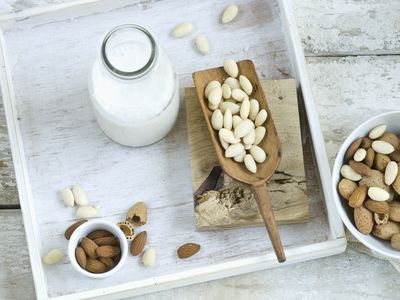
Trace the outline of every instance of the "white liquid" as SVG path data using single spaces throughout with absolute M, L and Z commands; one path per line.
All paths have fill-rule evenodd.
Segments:
M 97 122 L 105 134 L 118 143 L 130 146 L 142 146 L 151 144 L 161 139 L 170 131 L 176 120 L 179 108 L 179 95 L 177 78 L 173 68 L 166 54 L 159 47 L 158 52 L 158 58 L 152 70 L 142 77 L 131 80 L 117 78 L 106 69 L 100 58 L 95 61 L 89 80 L 89 90 Z M 112 36 L 112 46 L 108 49 L 108 42 L 106 49 L 110 63 L 121 71 L 130 72 L 140 69 L 147 63 L 151 55 L 151 45 L 144 33 L 134 34 L 128 34 L 124 31 Z

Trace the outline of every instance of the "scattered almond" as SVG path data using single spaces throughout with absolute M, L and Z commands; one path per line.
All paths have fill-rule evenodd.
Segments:
M 188 258 L 192 256 L 198 252 L 200 250 L 201 246 L 195 243 L 186 243 L 178 248 L 177 253 L 179 258 L 183 259 Z
M 145 203 L 143 202 L 139 202 L 134 205 L 130 209 L 127 214 L 126 220 L 132 223 L 133 226 L 139 226 L 143 225 L 147 223 L 147 207 Z
M 133 256 L 138 256 L 143 250 L 145 246 L 147 239 L 147 233 L 148 232 L 144 231 L 140 233 L 133 239 L 130 249 L 130 251 Z
M 82 219 L 72 224 L 69 228 L 68 226 L 67 230 L 66 230 L 64 235 L 67 240 L 69 240 L 75 230 L 81 225 L 87 221 L 86 219 Z

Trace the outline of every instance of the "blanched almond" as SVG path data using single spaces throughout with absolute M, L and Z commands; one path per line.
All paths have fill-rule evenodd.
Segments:
M 234 78 L 236 78 L 238 75 L 238 71 L 239 73 L 238 67 L 235 61 L 231 59 L 225 59 L 223 63 L 223 67 L 226 73 L 230 76 Z
M 250 153 L 254 159 L 257 163 L 261 163 L 265 161 L 266 157 L 266 155 L 264 151 L 261 147 L 257 146 L 252 146 L 250 149 Z
M 219 105 L 220 101 L 221 103 L 222 95 L 222 89 L 221 87 L 217 87 L 213 89 L 212 89 L 209 94 L 208 98 L 209 102 L 213 105 Z
M 263 110 L 260 110 L 254 122 L 255 126 L 260 126 L 264 124 L 264 123 L 267 119 L 268 115 L 266 110 L 265 109 L 261 109 Z
M 258 145 L 263 139 L 264 137 L 266 132 L 266 128 L 263 126 L 259 126 L 255 128 L 255 138 L 254 145 Z
M 247 94 L 241 89 L 233 89 L 232 91 L 232 95 L 231 95 L 233 99 L 239 102 L 241 102 L 245 99 L 248 98 Z
M 394 161 L 390 161 L 386 167 L 385 170 L 385 182 L 387 185 L 391 185 L 395 180 L 397 176 L 398 172 L 398 164 Z
M 66 205 L 71 207 L 74 206 L 75 200 L 74 201 L 74 196 L 71 190 L 72 189 L 66 188 L 64 189 L 63 189 L 59 192 L 60 196 L 60 197 Z
M 362 148 L 359 148 L 354 155 L 354 161 L 359 162 L 363 161 L 365 159 L 366 155 L 366 150 Z
M 340 170 L 340 172 L 343 177 L 353 181 L 357 181 L 361 180 L 362 176 L 354 171 L 349 165 L 343 165 Z
M 377 140 L 379 141 L 375 141 L 372 143 L 372 147 L 375 152 L 382 154 L 388 154 L 392 153 L 395 149 L 394 148 L 390 143 L 383 141 Z
M 72 188 L 72 192 L 74 197 L 75 203 L 81 206 L 86 205 L 87 205 L 88 201 L 87 196 L 84 190 L 78 185 L 74 185 Z
M 232 118 L 233 122 L 233 128 L 237 128 L 236 127 L 242 120 L 240 116 L 236 115 L 235 114 Z
M 250 102 L 250 107 L 249 118 L 254 121 L 256 118 L 260 108 L 258 100 L 254 99 L 251 99 Z
M 193 24 L 190 22 L 184 22 L 180 24 L 179 24 L 175 27 L 171 33 L 172 36 L 176 38 L 181 38 L 186 36 L 192 32 L 193 28 Z
M 221 83 L 219 81 L 213 80 L 214 81 L 210 81 L 207 85 L 205 89 L 205 92 L 204 93 L 206 98 L 208 99 L 209 94 L 211 91 L 212 90 L 217 87 L 221 87 Z
M 372 129 L 369 133 L 369 138 L 372 139 L 376 139 L 383 135 L 387 128 L 388 127 L 384 124 L 382 124 Z
M 243 90 L 247 95 L 251 95 L 252 91 L 253 91 L 253 87 L 251 83 L 247 77 L 243 75 L 240 75 L 239 78 L 239 82 Z
M 224 24 L 231 22 L 235 19 L 239 11 L 237 6 L 233 4 L 225 8 L 225 9 L 222 16 L 221 21 Z
M 230 130 L 223 128 L 219 131 L 219 137 L 226 142 L 231 144 L 235 144 L 240 142 L 240 139 L 236 137 L 235 137 L 234 133 Z
M 228 84 L 225 83 L 221 86 L 222 90 L 222 95 L 224 99 L 227 99 L 231 98 L 232 89 L 231 88 Z
M 244 149 L 243 145 L 240 143 L 236 143 L 238 144 L 233 144 L 228 147 L 225 152 L 225 157 L 229 158 L 237 156 L 243 153 Z
M 243 141 L 246 145 L 247 144 L 253 145 L 255 141 L 256 134 L 255 133 L 255 129 L 252 129 L 248 134 L 243 137 Z
M 225 111 L 225 112 L 223 120 L 223 127 L 229 130 L 232 130 L 232 114 L 229 108 Z
M 254 123 L 248 119 L 247 119 L 245 120 L 244 120 L 239 124 L 237 126 L 234 130 L 234 133 L 235 137 L 240 138 L 241 138 L 248 134 L 254 127 Z
M 256 173 L 257 171 L 257 167 L 255 162 L 251 154 L 246 154 L 244 158 L 244 163 L 247 169 L 252 173 Z
M 62 250 L 58 249 L 54 249 L 50 251 L 44 256 L 43 261 L 45 264 L 50 265 L 58 263 L 64 258 L 64 253 Z
M 239 89 L 241 88 L 240 85 L 239 80 L 233 77 L 229 77 L 223 82 L 226 84 L 230 86 L 231 90 L 235 89 Z
M 244 150 L 242 153 L 234 157 L 234 160 L 237 162 L 242 163 L 244 162 L 244 158 L 246 154 L 246 153 Z
M 226 113 L 225 112 L 228 107 L 231 111 L 232 115 L 234 115 L 238 114 L 240 109 L 239 105 L 231 102 L 226 101 L 222 103 L 221 103 L 219 107 L 222 113 Z
M 195 39 L 195 43 L 197 47 L 197 48 L 201 54 L 205 55 L 209 54 L 210 49 L 209 42 L 206 36 L 204 35 L 200 35 Z
M 223 140 L 219 134 L 219 140 L 221 144 L 221 145 L 225 150 L 229 147 L 229 143 Z
M 217 109 L 213 112 L 211 119 L 211 123 L 213 128 L 218 131 L 219 130 L 223 127 L 223 116 L 221 110 Z
M 240 109 L 240 117 L 243 119 L 247 119 L 249 115 L 250 109 L 250 103 L 248 99 L 249 98 L 245 98 L 242 102 Z
M 389 193 L 383 189 L 378 187 L 370 187 L 368 190 L 368 195 L 372 200 L 379 201 L 387 201 L 390 197 Z

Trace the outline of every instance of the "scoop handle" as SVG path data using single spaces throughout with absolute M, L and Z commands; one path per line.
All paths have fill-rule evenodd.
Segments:
M 279 262 L 285 262 L 286 260 L 284 250 L 282 245 L 278 228 L 273 212 L 271 203 L 269 195 L 267 189 L 266 184 L 261 185 L 253 185 L 252 188 L 259 210 L 263 219 L 271 241 L 272 243 L 275 254 Z

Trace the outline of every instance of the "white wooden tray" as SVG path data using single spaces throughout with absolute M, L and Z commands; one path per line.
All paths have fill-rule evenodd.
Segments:
M 106 30 L 121 23 L 139 23 L 154 32 L 175 63 L 182 87 L 193 85 L 190 76 L 193 71 L 219 65 L 224 57 L 231 57 L 237 60 L 249 58 L 254 61 L 262 78 L 275 79 L 296 77 L 309 125 L 320 184 L 314 169 L 310 150 L 305 153 L 307 168 L 311 221 L 305 224 L 279 226 L 287 257 L 287 264 L 335 254 L 344 251 L 346 244 L 342 225 L 334 208 L 330 193 L 330 171 L 323 140 L 305 66 L 304 58 L 293 15 L 288 2 L 275 0 L 255 1 L 237 0 L 241 12 L 233 24 L 219 25 L 220 12 L 230 1 L 107 1 L 81 0 L 74 3 L 1 16 L 0 57 L 0 77 L 8 128 L 36 291 L 39 299 L 69 299 L 99 297 L 112 299 L 156 291 L 253 271 L 278 266 L 264 228 L 251 228 L 212 232 L 195 232 L 184 106 L 174 130 L 162 141 L 149 147 L 137 149 L 126 148 L 113 143 L 103 135 L 96 124 L 88 99 L 87 76 L 96 55 L 99 39 Z M 78 274 L 66 258 L 62 264 L 51 266 L 42 265 L 41 258 L 50 248 L 68 248 L 62 232 L 75 220 L 75 210 L 64 206 L 57 196 L 58 189 L 76 183 L 82 184 L 92 201 L 102 203 L 101 217 L 114 222 L 124 219 L 127 209 L 136 201 L 143 199 L 150 206 L 148 226 L 149 244 L 158 250 L 157 266 L 150 268 L 143 268 L 135 257 L 130 257 L 122 270 L 112 277 L 104 280 L 89 279 Z M 198 55 L 192 44 L 193 34 L 187 39 L 173 40 L 169 35 L 171 28 L 177 23 L 188 19 L 195 23 L 197 34 L 204 33 L 208 35 L 211 45 L 211 54 L 205 57 Z M 196 242 L 202 245 L 202 250 L 196 256 L 184 261 L 179 260 L 175 253 L 177 247 L 184 242 Z

